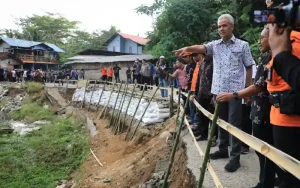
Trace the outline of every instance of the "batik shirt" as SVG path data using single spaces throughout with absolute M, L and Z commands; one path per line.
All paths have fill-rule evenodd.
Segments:
M 269 102 L 269 94 L 267 90 L 267 83 L 265 82 L 267 73 L 266 65 L 268 64 L 271 59 L 271 53 L 266 53 L 268 54 L 265 54 L 258 66 L 256 75 L 254 81 L 254 85 L 261 87 L 263 89 L 258 95 L 253 97 L 253 101 L 251 107 L 251 118 L 254 124 L 263 124 L 270 121 L 269 120 L 270 108 L 271 106 Z
M 222 39 L 213 41 L 209 43 L 204 45 L 206 48 L 206 52 L 213 55 L 213 66 L 214 68 L 213 73 L 213 77 L 211 93 L 215 95 L 225 92 L 236 92 L 245 88 L 245 81 L 244 76 L 245 72 L 244 68 L 252 66 L 253 60 L 248 43 L 232 36 L 231 40 L 229 42 L 225 43 Z

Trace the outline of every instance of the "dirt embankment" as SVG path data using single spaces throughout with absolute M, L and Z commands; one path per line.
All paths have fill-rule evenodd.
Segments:
M 159 187 L 155 185 L 151 185 L 146 183 L 155 179 L 157 175 L 165 172 L 168 166 L 168 162 L 170 157 L 170 140 L 168 141 L 164 138 L 160 138 L 160 132 L 167 130 L 175 124 L 173 119 L 166 122 L 166 126 L 159 126 L 153 127 L 149 130 L 143 130 L 148 133 L 149 137 L 140 143 L 134 142 L 125 142 L 124 140 L 125 134 L 114 136 L 112 135 L 110 129 L 103 128 L 109 123 L 109 120 L 97 120 L 96 122 L 99 134 L 91 138 L 91 148 L 100 161 L 104 166 L 102 167 L 98 164 L 92 155 L 88 159 L 77 172 L 72 175 L 73 179 L 76 183 L 76 187 L 89 188 L 107 188 L 123 187 L 121 188 Z M 186 167 L 186 158 L 184 150 L 181 144 L 176 154 L 175 162 L 172 171 L 170 188 L 188 188 L 193 187 L 193 178 L 188 171 Z M 93 113 L 89 113 L 89 116 L 95 118 L 97 114 Z M 160 180 L 154 180 L 158 182 L 164 178 L 160 177 Z

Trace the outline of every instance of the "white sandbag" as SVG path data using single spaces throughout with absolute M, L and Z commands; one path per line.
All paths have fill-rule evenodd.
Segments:
M 162 122 L 165 120 L 161 119 L 147 118 L 143 118 L 142 122 L 143 120 L 143 124 L 144 122 L 146 125 L 153 124 Z
M 158 119 L 162 119 L 169 118 L 170 114 L 171 113 L 159 113 L 158 115 Z
M 158 112 L 161 113 L 169 113 L 170 111 L 170 109 L 166 108 L 162 108 L 164 109 L 158 109 Z

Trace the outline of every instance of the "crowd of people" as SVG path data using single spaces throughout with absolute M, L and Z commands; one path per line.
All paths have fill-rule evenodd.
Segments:
M 256 137 L 272 145 L 298 160 L 300 160 L 300 151 L 297 146 L 300 141 L 300 120 L 299 91 L 296 85 L 296 78 L 293 82 L 289 77 L 287 71 L 273 67 L 273 59 L 278 60 L 276 56 L 279 52 L 273 52 L 280 45 L 271 44 L 270 36 L 274 31 L 274 25 L 268 23 L 262 31 L 259 42 L 260 48 L 263 55 L 257 65 L 253 59 L 248 42 L 233 35 L 234 23 L 234 18 L 228 14 L 224 14 L 218 18 L 218 31 L 221 39 L 208 42 L 204 44 L 185 47 L 174 52 L 178 59 L 176 63 L 177 70 L 172 74 L 168 74 L 172 78 L 179 78 L 179 83 L 183 91 L 188 91 L 192 92 L 192 96 L 189 100 L 182 96 L 183 100 L 189 102 L 189 108 L 185 110 L 189 115 L 189 120 L 195 136 L 198 141 L 207 140 L 210 120 L 195 108 L 193 101 L 196 100 L 206 109 L 212 113 L 214 110 L 216 103 L 218 103 L 219 117 L 247 133 L 252 134 Z M 249 147 L 220 127 L 219 129 L 214 132 L 214 145 L 219 145 L 219 150 L 210 154 L 210 160 L 227 159 L 228 157 L 229 161 L 225 168 L 226 172 L 236 172 L 240 167 L 240 155 L 249 153 Z M 261 154 L 257 152 L 260 166 L 259 183 L 254 187 L 259 188 L 273 188 L 276 184 L 281 188 L 293 188 L 300 187 L 300 180 L 276 165 L 276 164 Z M 300 57 L 299 49 L 300 39 L 300 32 L 292 31 L 290 38 L 297 42 L 292 42 L 293 54 Z M 218 137 L 219 143 L 216 142 Z M 281 76 L 285 76 L 284 80 Z M 275 180 L 276 174 L 278 178 Z
M 274 52 L 275 47 L 279 45 L 271 44 L 270 33 L 274 26 L 269 24 L 262 30 L 259 42 L 260 49 L 263 55 L 257 63 L 253 59 L 248 42 L 242 38 L 238 38 L 233 34 L 234 24 L 234 18 L 227 13 L 218 18 L 218 31 L 221 39 L 205 43 L 205 44 L 186 47 L 174 51 L 178 58 L 173 68 L 168 67 L 164 56 L 161 56 L 157 63 L 153 64 L 146 60 L 136 60 L 133 66 L 126 69 L 127 82 L 167 87 L 171 85 L 180 87 L 183 92 L 192 92 L 192 96 L 188 99 L 182 94 L 182 99 L 189 104 L 186 110 L 192 129 L 197 141 L 207 140 L 208 136 L 210 120 L 197 109 L 194 104 L 195 100 L 207 110 L 213 114 L 216 103 L 219 103 L 219 117 L 236 127 L 272 145 L 300 161 L 300 150 L 296 148 L 300 140 L 300 96 L 295 80 L 291 80 L 287 73 L 273 65 L 273 58 L 277 63 L 279 58 L 274 57 L 280 52 Z M 236 172 L 240 167 L 240 155 L 249 153 L 249 147 L 220 127 L 214 133 L 213 146 L 219 145 L 219 150 L 210 154 L 210 159 L 215 160 L 228 158 L 229 162 L 225 167 L 226 172 Z M 281 188 L 300 188 L 300 180 L 284 170 L 263 155 L 257 152 L 260 168 L 259 181 L 255 188 L 273 188 L 276 184 Z M 107 69 L 103 66 L 101 70 L 102 79 L 111 81 L 114 75 L 116 81 L 120 81 L 119 75 L 120 67 L 116 65 Z M 293 47 L 295 55 L 300 54 L 295 46 L 300 44 L 300 32 L 292 32 L 290 39 L 294 39 Z M 166 89 L 161 89 L 161 97 L 167 97 L 168 93 Z
M 1 71 L 0 77 L 0 81 L 19 82 L 34 81 L 44 83 L 51 83 L 58 82 L 62 84 L 64 79 L 80 80 L 84 79 L 84 74 L 86 73 L 82 70 L 72 70 L 68 69 L 52 70 L 48 70 L 38 69 L 34 70 L 20 69 L 3 69 L 5 70 Z

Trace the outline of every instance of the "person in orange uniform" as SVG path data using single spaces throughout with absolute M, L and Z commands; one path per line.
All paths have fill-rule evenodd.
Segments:
M 114 72 L 112 67 L 109 67 L 108 71 L 107 72 L 107 77 L 108 75 L 107 80 L 107 81 L 112 82 L 113 74 Z
M 107 79 L 107 69 L 103 66 L 102 65 L 101 72 L 102 78 L 101 76 L 102 81 L 106 81 Z
M 277 72 L 281 72 L 273 66 L 274 58 L 277 55 L 275 50 L 273 57 L 267 66 L 268 70 L 267 83 L 268 83 L 267 88 L 270 94 L 269 100 L 271 104 L 270 121 L 273 126 L 273 130 L 274 146 L 280 150 L 288 154 L 298 160 L 300 160 L 300 151 L 299 147 L 300 139 L 300 93 L 291 87 Z M 277 172 L 281 182 L 280 188 L 293 188 L 300 187 L 300 180 L 295 177 L 289 173 L 278 167 Z M 292 44 L 292 53 L 300 59 L 300 53 L 299 49 L 300 43 L 300 32 L 292 31 L 290 37 L 291 41 L 295 41 Z M 268 25 L 270 32 L 274 32 L 275 26 L 270 24 Z

